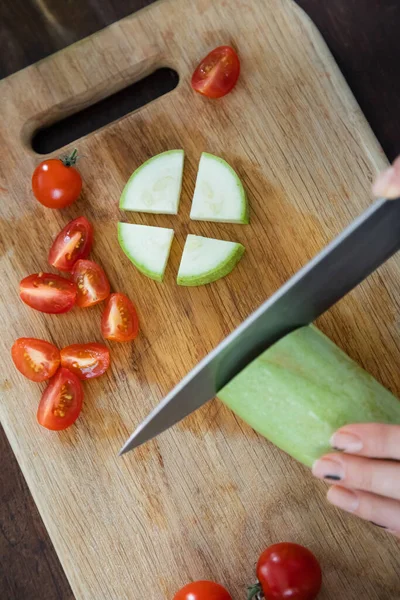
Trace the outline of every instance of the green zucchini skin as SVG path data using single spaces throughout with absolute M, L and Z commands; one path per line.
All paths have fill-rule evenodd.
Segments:
M 350 358 L 328 338 L 314 326 L 305 326 L 286 336 L 258 357 L 220 391 L 217 397 L 259 433 L 296 459 L 308 466 L 323 454 L 332 450 L 329 441 L 332 434 L 340 427 L 346 424 L 368 422 L 377 422 L 400 425 L 400 401 Z

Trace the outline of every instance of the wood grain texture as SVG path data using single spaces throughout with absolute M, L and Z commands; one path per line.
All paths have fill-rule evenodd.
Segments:
M 15 296 L 15 305 L 6 312 L 2 340 L 2 371 L 13 375 L 3 383 L 2 422 L 77 598 L 170 598 L 177 587 L 191 578 L 211 577 L 227 583 L 235 597 L 241 597 L 244 583 L 252 579 L 254 557 L 269 542 L 287 537 L 309 545 L 321 558 L 326 576 L 322 598 L 353 598 L 390 599 L 398 597 L 398 544 L 383 533 L 325 506 L 324 485 L 314 481 L 308 471 L 262 440 L 218 403 L 212 403 L 154 442 L 120 460 L 115 453 L 135 425 L 185 372 L 368 204 L 370 177 L 387 162 L 320 38 L 305 17 L 285 1 L 247 2 L 197 0 L 196 4 L 162 2 L 0 83 L 0 97 L 6 113 L 0 127 L 0 140 L 9 152 L 0 166 L 3 256 L 1 264 L 8 281 L 1 290 L 2 300 Z M 138 304 L 143 333 L 134 345 L 112 347 L 114 362 L 111 374 L 86 386 L 85 413 L 74 428 L 58 436 L 39 430 L 33 417 L 40 390 L 13 372 L 8 350 L 14 338 L 23 334 L 44 337 L 60 345 L 99 338 L 100 308 L 57 317 L 35 313 L 19 303 L 16 292 L 20 277 L 43 268 L 51 239 L 66 221 L 83 213 L 95 224 L 96 244 L 93 257 L 104 265 L 114 288 L 126 292 Z M 177 69 L 182 81 L 176 91 L 78 143 L 81 153 L 96 160 L 81 161 L 86 190 L 78 204 L 62 213 L 46 211 L 32 200 L 29 179 L 37 158 L 27 146 L 34 127 L 88 104 L 163 64 Z M 400 394 L 398 329 L 400 266 L 396 256 L 320 322 L 320 327 L 396 394 Z M 117 209 L 118 194 L 131 171 L 150 155 L 172 147 L 185 147 L 187 158 L 181 213 L 178 218 L 120 215 Z M 238 171 L 248 189 L 252 210 L 250 227 L 189 223 L 188 216 L 198 157 L 203 149 L 223 155 Z M 181 290 L 173 283 L 187 231 L 242 241 L 249 252 L 230 278 L 203 289 Z M 137 274 L 118 248 L 114 225 L 121 216 L 131 221 L 174 226 L 177 236 L 165 285 L 159 286 Z M 235 92 L 217 105 L 193 96 L 185 83 L 198 57 L 227 36 L 226 42 L 240 43 L 244 74 Z M 160 566 L 155 577 L 150 566 L 156 556 Z

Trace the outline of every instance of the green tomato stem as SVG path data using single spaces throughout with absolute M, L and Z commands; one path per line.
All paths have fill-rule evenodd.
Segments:
M 66 167 L 67 167 L 75 166 L 76 163 L 78 158 L 78 152 L 76 148 L 75 148 L 70 155 L 65 155 L 67 156 L 60 157 L 60 159 Z
M 262 592 L 260 583 L 258 581 L 258 583 L 252 586 L 248 587 L 248 591 L 247 600 L 263 600 L 264 596 Z

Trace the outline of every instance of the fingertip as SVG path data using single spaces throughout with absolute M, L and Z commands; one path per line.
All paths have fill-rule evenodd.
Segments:
M 312 467 L 312 472 L 315 477 L 326 480 L 328 482 L 341 481 L 344 477 L 344 471 L 342 466 L 342 462 L 339 455 L 332 454 L 328 454 L 323 456 L 319 459 L 315 461 Z
M 332 448 L 346 452 L 351 453 L 356 453 L 360 452 L 363 448 L 363 443 L 360 437 L 355 433 L 347 429 L 342 429 L 337 430 L 331 437 L 330 442 Z
M 383 197 L 389 199 L 395 199 L 400 197 L 400 157 L 398 157 L 390 167 L 380 173 L 377 177 L 372 187 L 373 194 L 378 197 Z
M 355 512 L 359 506 L 359 499 L 356 493 L 351 490 L 337 485 L 333 485 L 327 492 L 327 499 L 330 503 L 339 508 L 348 512 Z
M 396 460 L 400 460 L 400 424 L 374 423 L 357 423 L 343 426 L 333 434 L 330 441 L 333 448 L 341 450 L 345 453 L 376 458 L 384 458 Z

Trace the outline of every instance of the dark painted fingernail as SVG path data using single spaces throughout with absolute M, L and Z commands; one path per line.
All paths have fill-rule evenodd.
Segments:
M 332 481 L 341 481 L 344 477 L 344 473 L 342 465 L 336 460 L 330 457 L 326 457 L 318 460 L 314 463 L 312 470 L 313 474 L 318 478 Z
M 385 526 L 384 526 L 372 521 L 370 521 L 370 523 L 380 528 L 387 529 L 389 529 Z

